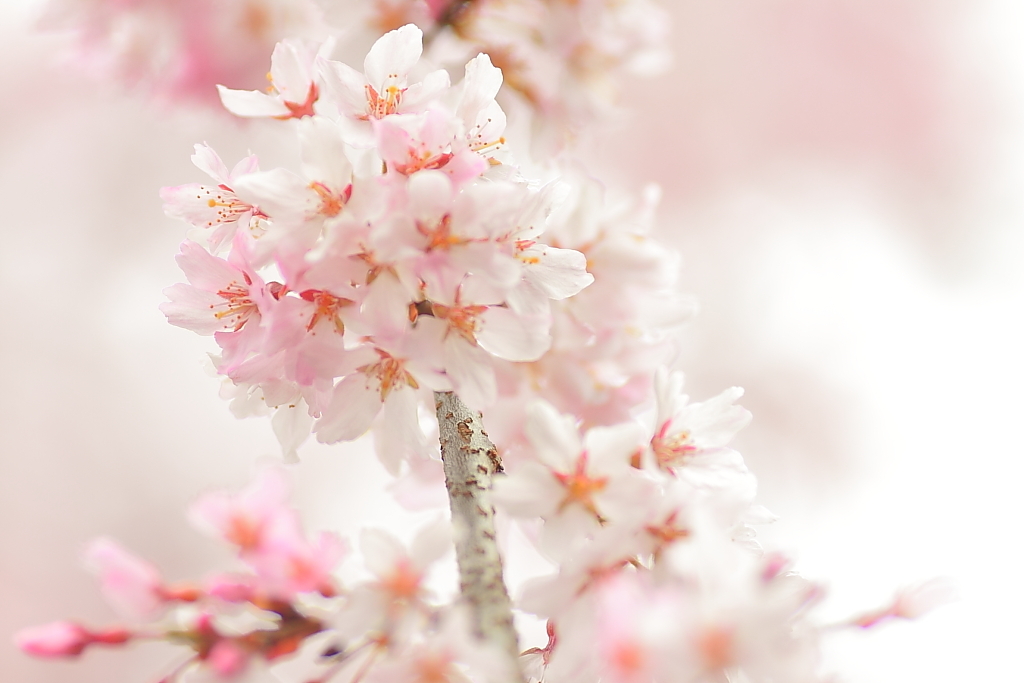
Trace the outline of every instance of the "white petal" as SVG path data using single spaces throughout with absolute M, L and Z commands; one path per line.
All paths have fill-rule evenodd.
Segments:
M 475 124 L 478 113 L 492 102 L 499 91 L 503 78 L 501 70 L 493 66 L 488 55 L 482 53 L 466 64 L 462 95 L 458 108 L 457 113 L 469 125 Z
M 479 345 L 493 355 L 506 360 L 524 362 L 538 360 L 551 346 L 550 319 L 539 316 L 522 316 L 507 308 L 497 307 L 490 307 L 480 315 L 480 328 L 476 335 Z
M 183 272 L 190 283 L 196 287 L 212 292 L 223 289 L 233 282 L 241 282 L 243 278 L 241 273 L 226 261 L 211 254 L 198 244 L 187 240 L 180 245 L 180 253 L 176 257 L 176 262 Z
M 310 190 L 309 185 L 304 179 L 287 169 L 278 168 L 247 175 L 237 180 L 234 187 L 237 195 L 246 202 L 257 206 L 276 221 L 290 222 L 301 221 L 307 217 L 316 213 L 317 207 L 316 194 Z
M 362 332 L 369 335 L 392 338 L 405 336 L 409 328 L 409 307 L 412 297 L 401 282 L 390 273 L 384 271 L 367 287 L 368 291 L 361 307 L 361 324 L 367 326 Z
M 281 100 L 297 103 L 305 102 L 312 82 L 311 65 L 313 57 L 305 46 L 289 40 L 284 40 L 276 45 L 271 57 L 271 73 L 274 86 L 280 94 Z
M 316 424 L 314 430 L 317 434 L 317 440 L 323 443 L 331 443 L 354 440 L 366 432 L 381 409 L 380 395 L 376 383 L 364 374 L 356 373 L 347 377 L 336 386 L 329 404 Z
M 422 31 L 413 24 L 408 24 L 400 28 L 387 33 L 376 41 L 365 58 L 364 66 L 367 82 L 380 93 L 384 86 L 390 75 L 404 78 L 420 58 L 422 51 Z
M 223 105 L 230 112 L 238 116 L 247 117 L 265 117 L 288 116 L 291 112 L 280 99 L 259 91 L 246 91 L 229 89 L 218 84 L 218 90 Z
M 559 300 L 575 295 L 594 281 L 594 277 L 587 270 L 587 260 L 585 255 L 575 250 L 557 248 L 544 245 L 537 245 L 520 253 L 519 258 L 526 263 L 525 277 L 541 289 L 552 299 Z
M 166 316 L 170 324 L 187 329 L 202 335 L 209 335 L 234 327 L 234 321 L 230 319 L 219 319 L 215 317 L 213 307 L 224 303 L 224 299 L 214 293 L 202 290 L 180 282 L 165 289 L 163 293 L 170 301 L 162 303 L 158 308 Z
M 360 534 L 360 550 L 367 568 L 375 575 L 383 578 L 392 572 L 399 561 L 407 556 L 406 550 L 394 536 L 384 530 L 372 528 L 364 528 Z
M 342 113 L 354 117 L 366 115 L 367 108 L 366 77 L 346 64 L 340 62 L 324 59 L 317 59 L 317 65 L 325 86 L 328 96 L 333 97 Z
M 592 472 L 606 473 L 629 468 L 630 457 L 644 444 L 644 430 L 639 424 L 631 422 L 612 426 L 591 428 L 584 437 L 584 447 L 588 454 Z
M 451 332 L 443 345 L 445 369 L 459 395 L 472 409 L 481 411 L 493 404 L 497 395 L 497 384 L 494 371 L 490 364 L 490 358 L 486 352 L 470 343 L 455 332 Z
M 282 450 L 283 457 L 286 462 L 298 462 L 297 450 L 309 436 L 313 421 L 303 400 L 293 405 L 285 405 L 278 408 L 273 415 L 271 422 L 274 431 Z
M 418 415 L 418 405 L 415 392 L 409 387 L 403 386 L 392 389 L 383 405 L 383 415 L 379 430 L 375 430 L 375 450 L 379 459 L 389 473 L 396 476 L 401 472 L 401 463 L 412 457 L 422 457 L 426 448 L 425 437 L 419 424 Z
M 410 555 L 416 567 L 420 569 L 425 569 L 431 564 L 442 557 L 453 548 L 452 529 L 448 520 L 441 519 L 422 528 L 416 535 L 411 544 Z
M 341 191 L 352 182 L 352 166 L 348 159 L 345 146 L 338 125 L 323 116 L 303 117 L 299 132 L 302 149 L 303 171 L 308 180 L 324 183 L 332 190 Z
M 444 172 L 433 170 L 426 170 L 414 174 L 409 178 L 407 188 L 410 213 L 417 219 L 428 224 L 435 224 L 446 214 L 451 210 L 453 189 L 451 180 Z
M 196 144 L 194 153 L 191 159 L 195 166 L 209 175 L 220 183 L 228 183 L 230 177 L 226 166 L 216 152 L 210 146 L 203 144 Z
M 549 403 L 539 400 L 531 403 L 527 408 L 527 419 L 524 430 L 530 442 L 536 450 L 538 456 L 542 461 L 560 471 L 565 471 L 574 466 L 577 458 L 582 451 L 582 444 L 573 418 L 567 415 L 562 415 Z
M 414 113 L 421 111 L 434 100 L 440 97 L 450 86 L 450 78 L 447 71 L 442 69 L 427 74 L 421 83 L 411 85 L 403 95 L 400 107 L 400 112 Z
M 559 485 L 547 467 L 535 462 L 528 462 L 514 472 L 504 477 L 496 478 L 493 484 L 492 495 L 495 504 L 514 516 L 531 518 L 536 517 L 547 517 L 554 514 L 563 496 L 564 489 Z

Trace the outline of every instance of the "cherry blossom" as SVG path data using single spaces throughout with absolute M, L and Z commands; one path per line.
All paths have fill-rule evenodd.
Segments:
M 426 584 L 431 567 L 451 549 L 451 532 L 448 523 L 436 522 L 422 528 L 416 535 L 407 550 L 393 535 L 378 529 L 363 529 L 360 540 L 360 548 L 366 565 L 374 578 L 353 588 L 347 604 L 335 623 L 341 632 L 354 635 L 368 631 L 382 634 L 389 642 L 397 645 L 427 623 L 434 611 L 435 596 Z
M 172 217 L 180 218 L 207 232 L 206 238 L 212 251 L 219 252 L 222 246 L 231 242 L 239 226 L 259 232 L 263 229 L 262 221 L 268 217 L 257 207 L 240 199 L 232 187 L 235 182 L 245 176 L 258 170 L 258 160 L 254 154 L 240 160 L 230 172 L 215 151 L 207 145 L 196 144 L 192 160 L 194 164 L 217 182 L 216 186 L 193 184 L 165 188 L 161 191 L 165 212 Z
M 167 598 L 159 572 L 155 567 L 126 551 L 111 539 L 103 538 L 94 541 L 87 549 L 85 555 L 86 564 L 98 577 L 103 594 L 119 613 L 136 620 L 146 620 L 159 615 L 166 606 Z
M 315 72 L 316 59 L 333 51 L 334 41 L 329 39 L 318 46 L 305 42 L 286 40 L 277 44 L 271 58 L 271 67 L 268 77 L 270 84 L 270 92 L 234 90 L 221 85 L 217 86 L 222 101 L 226 109 L 237 116 L 252 117 L 270 117 L 284 119 L 312 116 L 317 110 L 321 87 Z
M 343 115 L 361 120 L 380 119 L 394 114 L 419 112 L 431 101 L 446 91 L 450 84 L 447 72 L 443 70 L 432 71 L 421 83 L 408 84 L 408 76 L 422 55 L 422 31 L 411 23 L 383 34 L 373 45 L 365 58 L 363 75 L 346 64 L 320 57 L 317 64 L 327 89 Z
M 658 404 L 655 433 L 651 440 L 651 449 L 657 466 L 664 469 L 679 467 L 705 459 L 730 441 L 732 437 L 751 420 L 750 412 L 731 404 L 743 394 L 742 389 L 735 387 L 706 402 L 690 404 L 686 395 L 682 394 L 683 378 L 681 373 L 668 373 L 661 369 L 656 378 L 655 388 Z
M 545 520 L 546 547 L 571 547 L 573 538 L 610 521 L 627 517 L 650 492 L 652 484 L 630 466 L 630 458 L 640 439 L 639 425 L 629 424 L 590 429 L 581 440 L 572 417 L 558 414 L 550 404 L 539 402 L 528 407 L 526 432 L 538 460 L 525 463 L 495 486 L 497 503 L 512 514 L 519 516 L 539 516 Z

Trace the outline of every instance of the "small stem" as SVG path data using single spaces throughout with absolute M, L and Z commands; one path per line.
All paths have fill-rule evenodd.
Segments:
M 519 646 L 513 623 L 510 600 L 503 580 L 502 563 L 496 541 L 493 506 L 491 502 L 491 486 L 494 475 L 503 472 L 497 450 L 484 431 L 481 414 L 469 409 L 454 392 L 435 392 L 435 404 L 440 430 L 440 444 L 455 533 L 455 545 L 463 599 L 470 605 L 474 627 L 479 638 L 497 645 L 508 654 L 517 680 L 523 680 L 518 666 Z

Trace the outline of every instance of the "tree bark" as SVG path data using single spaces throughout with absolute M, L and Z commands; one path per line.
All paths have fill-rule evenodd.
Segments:
M 455 535 L 456 554 L 460 577 L 462 598 L 470 605 L 474 627 L 479 638 L 498 646 L 509 655 L 516 680 L 523 680 L 518 662 L 519 647 L 511 610 L 511 603 L 503 578 L 502 562 L 496 542 L 493 506 L 491 500 L 491 489 L 493 476 L 503 471 L 497 450 L 484 431 L 481 414 L 469 409 L 454 392 L 435 392 L 435 404 L 440 430 L 440 443 Z

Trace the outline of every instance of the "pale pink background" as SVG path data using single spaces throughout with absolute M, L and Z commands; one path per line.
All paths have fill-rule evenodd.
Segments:
M 633 113 L 588 152 L 609 179 L 634 189 L 653 179 L 665 188 L 661 235 L 685 254 L 684 288 L 700 297 L 703 313 L 684 330 L 679 363 L 698 399 L 738 383 L 755 418 L 739 444 L 762 483 L 762 501 L 782 518 L 763 535 L 798 556 L 800 569 L 831 586 L 826 612 L 837 617 L 880 602 L 898 584 L 942 573 L 958 580 L 964 600 L 919 623 L 834 639 L 828 663 L 849 682 L 1008 680 L 1019 674 L 1015 654 L 1024 635 L 1020 556 L 1023 398 L 1024 198 L 1024 4 L 1011 0 L 677 0 L 673 5 L 677 57 L 672 73 L 628 87 Z M 286 157 L 259 125 L 244 127 L 213 114 L 159 110 L 59 65 L 60 39 L 29 34 L 30 1 L 7 2 L 0 10 L 0 420 L 0 678 L 23 683 L 149 683 L 164 673 L 175 654 L 157 645 L 115 653 L 93 652 L 74 665 L 35 662 L 6 644 L 19 627 L 68 616 L 100 624 L 114 619 L 77 561 L 85 542 L 106 533 L 159 564 L 173 580 L 201 576 L 227 557 L 186 525 L 183 508 L 200 490 L 243 483 L 256 460 L 277 452 L 266 421 L 234 421 L 199 361 L 213 343 L 167 325 L 158 310 L 162 288 L 180 279 L 173 258 L 184 227 L 162 216 L 157 188 L 198 179 L 188 160 L 193 143 L 206 140 L 232 160 L 250 148 L 271 160 Z M 382 492 L 387 479 L 363 447 L 307 447 L 294 477 L 309 526 L 352 531 L 368 521 L 408 532 L 408 520 Z

